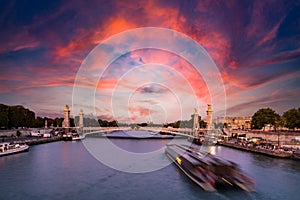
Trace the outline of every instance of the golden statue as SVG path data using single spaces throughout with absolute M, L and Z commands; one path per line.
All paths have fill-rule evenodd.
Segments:
M 67 105 L 66 104 L 65 110 L 69 110 L 69 106 Z
M 212 106 L 209 104 L 207 104 L 207 107 L 208 111 L 212 111 Z
M 194 114 L 198 114 L 198 112 L 196 108 L 194 110 Z

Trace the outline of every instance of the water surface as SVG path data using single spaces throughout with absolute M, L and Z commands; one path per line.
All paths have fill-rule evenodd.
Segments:
M 239 164 L 244 171 L 250 176 L 256 180 L 256 192 L 250 193 L 238 190 L 229 190 L 210 193 L 204 191 L 190 180 L 173 164 L 153 172 L 132 174 L 118 171 L 110 168 L 95 159 L 86 149 L 82 142 L 60 142 L 44 144 L 31 147 L 29 152 L 4 157 L 0 157 L 0 199 L 198 199 L 266 199 L 270 200 L 287 199 L 299 199 L 300 167 L 300 162 L 292 160 L 279 159 L 218 146 L 213 148 L 207 149 L 216 154 Z M 113 142 L 126 150 L 138 153 L 144 153 L 162 148 L 169 140 L 143 140 L 117 139 Z M 87 138 L 95 143 L 102 145 L 107 141 L 100 138 Z M 166 162 L 166 157 L 163 153 L 156 158 L 155 162 Z

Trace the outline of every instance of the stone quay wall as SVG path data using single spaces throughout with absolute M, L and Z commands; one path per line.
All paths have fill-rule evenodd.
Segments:
M 277 144 L 279 139 L 280 145 L 288 144 L 290 144 L 295 143 L 291 141 L 293 141 L 297 138 L 300 138 L 300 132 L 284 132 L 280 131 L 278 132 L 264 132 L 260 131 L 260 132 L 259 132 L 250 131 L 246 132 L 246 137 L 249 138 L 256 137 L 260 137 L 270 142 L 275 143 Z

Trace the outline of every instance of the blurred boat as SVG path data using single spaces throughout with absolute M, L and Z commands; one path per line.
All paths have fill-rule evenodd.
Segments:
M 234 163 L 208 153 L 199 152 L 196 148 L 188 147 L 190 146 L 173 144 L 171 145 L 167 145 L 165 152 L 168 157 L 193 181 L 201 187 L 206 191 L 212 192 L 225 187 L 239 188 L 249 192 L 254 191 L 254 181 L 244 174 L 237 164 Z

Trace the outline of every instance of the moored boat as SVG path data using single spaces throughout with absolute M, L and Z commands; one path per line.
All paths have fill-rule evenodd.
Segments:
M 3 156 L 19 153 L 24 152 L 29 150 L 29 146 L 25 144 L 18 144 L 4 143 L 0 143 L 0 157 Z
M 65 133 L 67 134 L 63 134 L 63 136 L 62 136 L 64 141 L 72 141 L 72 133 Z
M 72 141 L 79 141 L 83 139 L 84 139 L 84 137 L 79 135 L 80 134 L 74 133 L 76 134 L 72 134 Z
M 193 148 L 187 146 L 174 144 L 172 145 L 167 145 L 165 152 L 168 157 L 193 181 L 201 187 L 206 191 L 212 192 L 217 190 L 223 187 L 234 187 L 239 188 L 246 191 L 254 191 L 254 181 L 245 175 L 238 166 L 238 165 L 232 162 L 218 157 L 208 153 L 199 152 L 199 151 Z
M 79 135 L 78 133 L 68 133 L 63 135 L 63 140 L 66 141 L 78 141 L 84 139 L 84 137 Z

